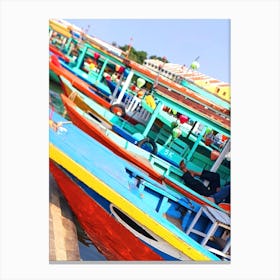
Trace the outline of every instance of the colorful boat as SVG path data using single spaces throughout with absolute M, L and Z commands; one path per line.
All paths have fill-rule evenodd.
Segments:
M 72 37 L 66 38 L 67 42 L 62 45 L 61 49 L 65 52 L 67 57 L 70 59 L 70 63 L 61 58 L 60 62 L 63 67 L 90 85 L 97 88 L 106 98 L 111 97 L 112 93 L 109 88 L 106 82 L 106 77 L 110 77 L 117 73 L 121 78 L 126 77 L 133 71 L 129 78 L 137 77 L 144 78 L 151 87 L 157 81 L 157 90 L 166 94 L 170 94 L 182 100 L 186 99 L 188 104 L 193 106 L 197 109 L 206 112 L 205 107 L 212 110 L 211 114 L 215 113 L 215 118 L 220 118 L 220 115 L 229 118 L 230 112 L 230 103 L 223 100 L 204 89 L 185 81 L 184 86 L 177 83 L 152 71 L 145 66 L 139 64 L 124 57 L 123 53 L 119 51 L 113 51 L 107 46 L 110 44 L 101 45 L 96 38 L 92 38 L 84 33 L 82 41 Z M 124 91 L 129 94 L 133 95 L 126 86 Z
M 75 126 L 54 112 L 50 112 L 49 147 L 50 169 L 67 201 L 91 240 L 105 257 L 109 260 L 152 261 L 168 260 L 199 261 L 205 262 L 214 261 L 230 261 L 230 217 L 225 213 L 208 206 L 202 206 L 176 192 L 171 190 L 151 179 L 143 172 L 115 154 Z
M 93 114 L 91 109 L 86 113 L 79 108 L 74 102 L 81 103 L 81 96 L 75 96 L 73 102 L 62 93 L 61 97 L 64 105 L 67 111 L 67 114 L 75 125 L 119 156 L 140 168 L 150 177 L 160 183 L 164 184 L 168 187 L 170 187 L 202 205 L 209 205 L 222 211 L 224 210 L 228 211 L 230 205 L 217 205 L 209 200 L 205 197 L 195 192 L 184 184 L 182 178 L 183 173 L 180 169 L 151 153 L 139 147 L 125 139 L 113 131 L 111 124 L 104 120 L 102 116 L 98 116 L 98 114 Z M 190 166 L 191 162 L 187 165 Z
M 169 107 L 173 108 L 182 113 L 179 119 L 173 115 L 162 110 L 162 104 L 160 100 L 155 109 L 150 108 L 145 101 L 141 102 L 142 109 L 133 113 L 136 114 L 143 114 L 143 112 L 148 110 L 149 115 L 145 123 L 131 123 L 121 117 L 114 114 L 93 100 L 89 98 L 73 87 L 69 81 L 63 77 L 61 77 L 65 94 L 69 97 L 78 97 L 74 100 L 80 100 L 77 104 L 81 109 L 75 117 L 76 124 L 82 128 L 84 125 L 82 119 L 96 120 L 104 126 L 118 134 L 130 142 L 158 156 L 163 160 L 163 164 L 155 163 L 159 172 L 169 175 L 170 170 L 178 167 L 182 159 L 186 160 L 189 168 L 196 171 L 200 171 L 206 169 L 213 171 L 217 171 L 220 175 L 222 183 L 230 181 L 230 168 L 225 156 L 229 151 L 230 147 L 230 131 L 208 119 L 189 110 L 178 102 L 172 102 L 170 98 L 167 100 L 161 99 Z M 213 144 L 207 145 L 204 135 L 208 128 L 214 129 L 227 137 L 223 145 L 223 149 Z M 188 120 L 192 119 L 192 125 L 186 122 L 186 118 L 182 125 L 180 122 L 186 115 Z M 213 161 L 213 153 L 219 151 L 219 157 Z M 174 176 L 178 178 L 183 174 L 175 170 Z M 69 112 L 75 108 L 68 105 Z M 179 125 L 173 129 L 174 123 Z M 139 115 L 136 119 L 140 119 Z M 222 145 L 218 141 L 217 144 Z M 74 115 L 69 116 L 74 118 Z
M 62 52 L 56 54 L 62 57 L 66 54 L 61 55 L 62 53 L 68 53 L 69 49 L 80 44 L 82 40 L 99 49 L 99 51 L 103 51 L 116 57 L 120 58 L 124 58 L 128 55 L 124 51 L 95 37 L 89 35 L 79 28 L 63 20 L 54 19 L 50 19 L 49 24 L 49 28 L 50 46 L 53 46 Z M 196 71 L 190 71 L 184 72 L 182 68 L 185 66 L 180 66 L 179 72 L 183 72 L 183 79 L 179 84 L 205 97 L 206 96 L 211 99 L 215 98 L 215 96 L 229 103 L 230 103 L 230 85 Z M 162 77 L 158 77 L 161 83 L 162 83 L 169 87 L 173 87 L 174 83 L 169 79 L 165 79 L 163 74 Z M 137 69 L 141 72 L 155 68 L 149 68 L 150 60 L 144 63 L 145 68 Z M 153 73 L 154 77 L 159 74 L 154 71 L 149 72 L 144 72 L 149 76 Z M 165 70 L 164 66 L 161 71 Z M 209 96 L 209 93 L 214 96 Z M 136 67 L 140 67 L 137 64 Z
M 115 92 L 111 91 L 109 86 L 104 86 L 104 83 L 110 83 L 103 75 L 106 68 L 109 73 L 110 71 L 106 67 L 110 68 L 113 64 L 108 63 L 113 59 L 110 57 L 105 59 L 103 63 L 102 68 L 98 73 L 93 74 L 94 77 L 91 84 L 86 77 L 91 74 L 87 73 L 81 74 L 81 69 L 75 71 L 68 66 L 61 60 L 55 59 L 55 57 L 51 57 L 50 62 L 50 71 L 58 75 L 63 76 L 72 82 L 73 86 L 77 87 L 81 91 L 98 102 L 100 104 L 107 108 L 111 107 L 113 103 L 116 104 L 124 105 L 126 97 L 130 100 L 137 101 L 139 92 L 132 91 L 134 81 L 139 79 L 144 81 L 146 84 L 146 90 L 153 87 L 154 80 L 132 69 L 125 74 L 126 70 L 123 71 L 123 75 L 128 77 L 124 80 L 120 79 Z M 217 108 L 217 106 L 208 101 L 202 101 L 192 96 L 187 96 L 177 91 L 169 89 L 159 84 L 157 86 L 157 92 L 161 94 L 162 97 L 166 99 L 171 98 L 178 100 L 187 107 L 190 108 L 198 114 L 206 116 L 216 122 L 219 122 L 229 130 L 230 122 L 228 114 L 229 108 Z M 129 62 L 129 64 L 136 68 L 136 64 Z M 119 86 L 121 82 L 124 82 L 123 86 Z M 126 69 L 121 64 L 122 69 Z M 119 93 L 118 88 L 122 88 Z M 138 69 L 142 69 L 139 65 Z M 88 46 L 84 47 L 88 49 Z M 118 63 L 115 60 L 114 63 Z

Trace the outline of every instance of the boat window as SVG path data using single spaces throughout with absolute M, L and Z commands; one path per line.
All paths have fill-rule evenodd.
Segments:
M 135 222 L 129 217 L 125 214 L 115 207 L 112 207 L 115 212 L 118 216 L 120 218 L 128 225 L 136 231 L 148 238 L 153 240 L 157 241 L 154 237 L 149 234 L 148 232 Z

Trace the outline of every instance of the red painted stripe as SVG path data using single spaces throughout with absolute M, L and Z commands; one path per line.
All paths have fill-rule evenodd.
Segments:
M 71 82 L 71 84 L 79 90 L 90 98 L 91 98 L 106 108 L 110 108 L 110 103 L 108 102 L 104 99 L 97 95 L 92 92 L 89 88 L 92 88 L 92 90 L 96 91 L 98 90 L 92 87 L 81 79 L 63 67 L 58 67 L 50 58 L 49 65 L 49 69 L 53 71 L 56 75 L 61 75 Z
M 133 163 L 145 171 L 149 173 L 149 176 L 159 182 L 162 182 L 163 177 L 146 162 L 145 162 L 139 158 L 135 157 L 134 155 L 130 153 L 124 148 L 118 145 L 111 139 L 101 130 L 97 126 L 81 115 L 77 111 L 75 108 L 76 106 L 73 101 L 72 101 L 64 95 L 62 93 L 61 98 L 63 103 L 72 122 L 82 130 L 108 148 L 121 157 Z
M 134 261 L 143 260 L 147 261 L 156 260 L 162 260 L 162 258 L 143 243 L 135 236 L 111 216 L 97 203 L 88 195 L 68 176 L 50 159 L 50 170 L 56 181 L 59 187 L 79 221 L 81 225 L 100 252 L 109 260 L 136 260 Z
M 70 59 L 64 55 L 61 51 L 54 46 L 53 45 L 49 45 L 49 50 L 55 54 L 59 56 L 65 61 L 68 63 L 69 61 L 70 63 Z

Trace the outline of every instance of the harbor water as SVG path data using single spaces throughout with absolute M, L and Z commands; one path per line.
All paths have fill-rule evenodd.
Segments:
M 82 228 L 74 214 L 73 215 L 73 221 L 76 226 L 77 233 L 80 258 L 81 261 L 105 261 L 106 259 L 96 248 L 89 238 L 88 237 L 86 233 Z M 50 80 L 49 93 L 49 106 L 56 112 L 62 115 L 63 114 L 65 110 L 62 102 L 60 96 L 60 92 L 61 94 L 62 90 L 59 84 L 55 83 Z M 67 117 L 67 113 L 65 117 L 66 119 Z

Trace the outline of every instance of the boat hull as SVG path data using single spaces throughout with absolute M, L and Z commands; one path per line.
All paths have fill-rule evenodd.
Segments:
M 53 112 L 49 122 L 49 135 L 50 139 L 49 148 L 49 157 L 69 174 L 76 186 L 80 187 L 90 200 L 85 203 L 78 202 L 74 193 L 72 197 L 78 208 L 75 213 L 79 219 L 82 210 L 85 215 L 95 213 L 91 208 L 91 200 L 101 206 L 103 210 L 107 212 L 109 216 L 114 216 L 119 223 L 143 243 L 164 259 L 168 259 L 165 254 L 179 260 L 189 259 L 197 261 L 220 261 L 221 259 L 202 245 L 198 239 L 186 234 L 187 227 L 201 207 L 198 203 L 192 202 L 177 192 L 171 190 L 151 179 L 144 172 L 132 165 L 127 161 L 115 155 L 108 149 L 59 115 Z M 111 228 L 109 222 L 104 229 L 120 238 L 117 227 Z M 199 223 L 203 232 L 210 226 L 208 220 L 204 218 Z M 166 215 L 174 216 L 173 209 L 176 213 L 175 216 L 180 224 L 176 225 L 168 219 Z M 134 249 L 126 248 L 131 252 L 133 260 L 142 260 L 134 255 Z M 86 225 L 93 229 L 92 219 L 86 219 Z M 129 224 L 136 224 L 133 229 L 129 228 Z M 139 235 L 144 230 L 147 234 Z M 151 236 L 148 243 L 147 236 Z M 70 208 L 73 203 L 69 202 Z M 183 207 L 183 212 L 179 211 Z M 127 245 L 131 243 L 125 241 Z M 147 260 L 146 255 L 143 260 Z M 106 246 L 107 250 L 111 248 Z M 113 245 L 115 241 L 111 241 Z
M 79 222 L 99 251 L 105 256 L 107 260 L 116 261 L 152 261 L 175 260 L 179 260 L 165 252 L 163 252 L 139 240 L 139 238 L 132 233 L 121 223 L 114 217 L 114 213 L 119 212 L 112 204 L 92 190 L 88 188 L 78 180 L 73 177 L 62 168 L 51 160 L 50 161 L 50 170 L 54 177 L 59 187 L 69 204 L 72 210 L 77 217 Z M 190 259 L 176 251 L 178 256 L 181 256 L 184 261 Z M 129 221 L 129 217 L 126 217 L 125 221 Z M 141 232 L 146 231 L 142 227 Z M 137 229 L 141 228 L 138 224 Z M 146 232 L 147 237 L 150 234 Z
M 91 98 L 106 108 L 110 108 L 110 103 L 105 99 L 101 97 L 102 93 L 98 91 L 98 89 L 91 86 L 87 83 L 68 70 L 61 66 L 60 63 L 57 63 L 58 58 L 54 55 L 53 54 L 50 58 L 49 65 L 49 70 L 54 72 L 57 76 L 62 76 L 69 80 L 74 87 L 75 87 L 85 94 L 90 98 Z

